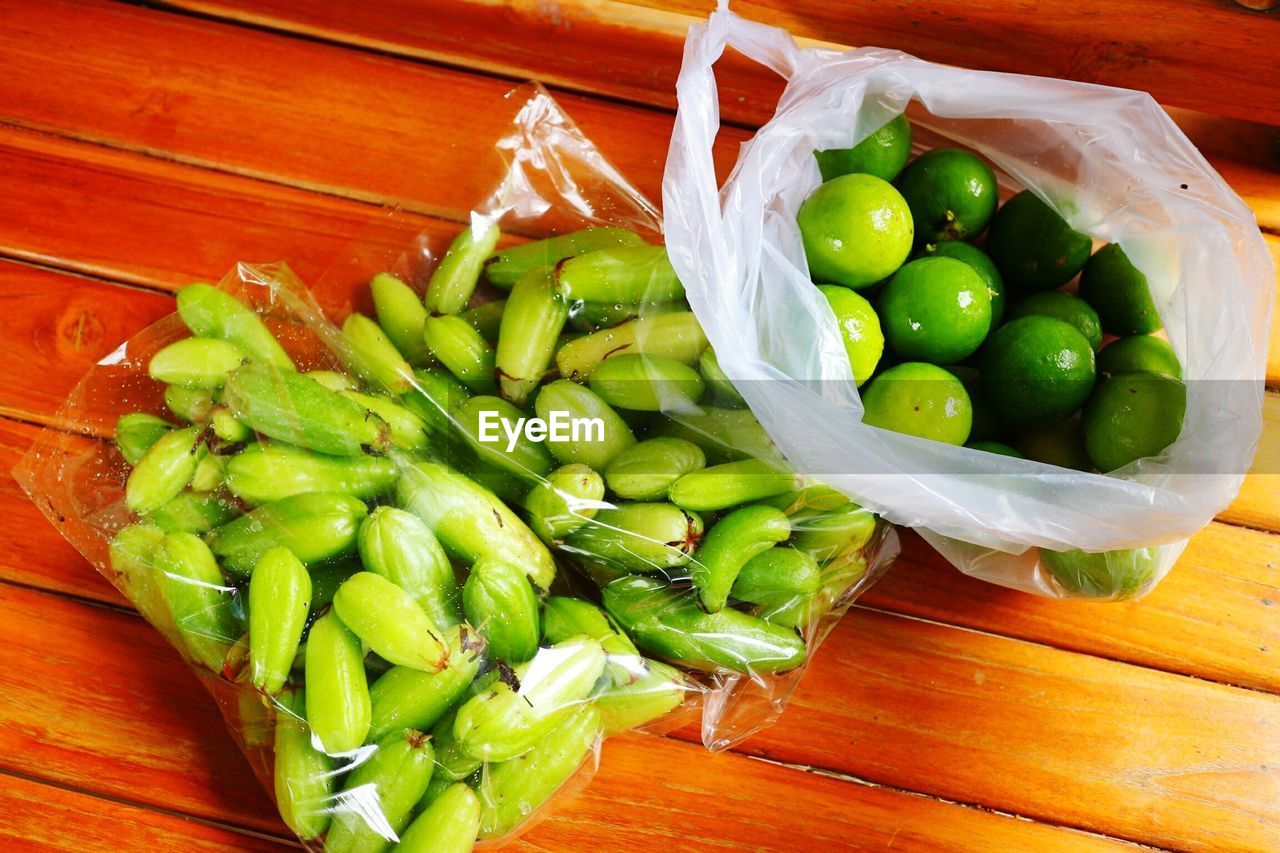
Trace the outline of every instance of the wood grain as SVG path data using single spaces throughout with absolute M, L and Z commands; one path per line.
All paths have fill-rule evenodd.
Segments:
M 153 853 L 157 850 L 210 851 L 283 851 L 287 848 L 283 840 L 255 837 L 228 827 L 194 820 L 169 813 L 67 789 L 4 773 L 0 778 L 0 842 L 6 850 L 77 851 L 84 853 Z
M 1256 122 L 1277 122 L 1280 108 L 1260 107 L 1256 100 L 1273 101 L 1266 83 L 1224 52 L 1210 55 L 1199 49 L 1202 40 L 1166 41 L 1162 29 L 1113 32 L 1100 41 L 1097 34 L 1115 20 L 1158 10 L 1162 27 L 1194 28 L 1232 20 L 1248 29 L 1243 32 L 1215 31 L 1214 37 L 1233 40 L 1262 67 L 1280 65 L 1268 43 L 1278 37 L 1275 18 L 1233 10 L 1211 0 L 1194 0 L 1191 16 L 1153 0 L 1130 0 L 1120 6 L 1073 7 L 1072 16 L 985 0 L 979 4 L 937 3 L 864 4 L 852 10 L 838 4 L 810 2 L 798 5 L 767 0 L 750 5 L 734 4 L 738 13 L 809 35 L 801 44 L 836 48 L 867 43 L 902 48 L 928 59 L 981 68 L 1081 79 L 1149 90 L 1164 104 L 1191 106 L 1201 113 L 1170 107 L 1170 114 L 1271 227 L 1280 227 L 1280 192 L 1275 185 L 1280 166 L 1280 129 Z M 166 5 L 380 51 L 523 78 L 534 77 L 560 87 L 672 109 L 685 32 L 715 6 L 708 0 L 686 0 L 682 3 L 566 0 L 550 4 L 537 0 L 438 0 L 428 6 L 409 0 L 370 0 L 357 15 L 332 5 L 293 0 L 166 0 Z M 783 85 L 774 73 L 730 51 L 716 66 L 722 116 L 729 122 L 755 128 L 770 118 Z M 1033 33 L 1069 36 L 1047 54 L 1039 43 L 1021 38 L 1030 19 Z M 1186 50 L 1195 45 L 1196 62 L 1167 65 L 1168 54 Z M 1203 63 L 1221 63 L 1232 70 L 1224 76 L 1200 70 Z M 1113 59 L 1091 72 L 1088 58 L 1100 52 Z M 1006 46 L 999 50 L 980 49 L 992 36 Z M 1244 89 L 1227 82 L 1235 75 L 1250 78 Z M 1087 20 L 1087 27 L 1064 24 L 1070 16 Z M 1153 55 L 1144 45 L 1151 40 L 1161 45 Z M 1179 75 L 1192 77 L 1194 85 L 1182 85 Z M 1242 94 L 1256 85 L 1259 97 Z
M 135 803 L 281 835 L 285 833 L 267 798 L 226 735 L 213 703 L 176 655 L 137 617 L 67 600 L 55 595 L 0 584 L 0 684 L 8 698 L 0 731 L 0 767 L 66 786 L 88 788 Z M 1021 849 L 1107 846 L 1103 840 L 932 800 L 768 765 L 740 756 L 715 756 L 692 744 L 633 734 L 605 745 L 602 768 L 586 792 L 534 828 L 516 849 L 579 849 L 590 836 L 592 849 L 625 851 L 675 843 L 681 849 L 790 849 L 799 838 L 834 845 L 847 838 L 862 846 L 882 846 L 895 835 L 917 847 L 961 846 L 976 836 Z M 805 809 L 778 809 L 765 827 L 759 821 L 761 803 L 801 803 Z M 26 677 L 38 667 L 40 679 Z

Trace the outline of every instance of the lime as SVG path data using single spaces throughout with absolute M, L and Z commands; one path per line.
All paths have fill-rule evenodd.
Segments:
M 1062 291 L 1046 291 L 1033 294 L 1020 301 L 1011 314 L 1013 318 L 1031 315 L 1040 315 L 1054 317 L 1072 325 L 1088 340 L 1092 349 L 1096 351 L 1100 346 L 1102 338 L 1102 330 L 1098 315 L 1088 303 L 1076 296 Z
M 1162 323 L 1151 296 L 1146 277 L 1132 264 L 1118 244 L 1113 243 L 1102 248 L 1085 264 L 1079 287 L 1080 296 L 1096 309 L 1106 332 L 1117 335 L 1147 334 L 1159 330 Z
M 925 257 L 906 264 L 897 271 L 885 286 L 879 298 L 879 309 L 886 339 L 894 351 L 905 358 L 943 364 L 959 361 L 976 351 L 990 330 L 991 322 L 990 296 L 985 284 L 974 268 L 961 261 L 943 257 Z
M 1015 444 L 1025 457 L 1046 464 L 1081 471 L 1094 471 L 1094 466 L 1085 449 L 1079 415 L 1059 422 L 1032 428 L 1023 432 Z
M 966 263 L 975 269 L 982 278 L 987 287 L 991 300 L 993 328 L 999 324 L 1003 316 L 1005 303 L 1003 282 L 996 266 L 984 252 L 968 243 L 957 241 L 948 241 L 935 244 L 930 244 L 925 247 L 925 255 L 934 255 L 952 258 Z
M 930 151 L 915 159 L 903 172 L 898 182 L 899 189 L 910 207 L 918 242 L 925 243 L 972 239 L 988 225 L 998 204 L 996 179 L 992 171 L 983 160 L 971 152 L 955 148 L 943 148 Z
M 912 246 L 913 230 L 910 212 L 905 201 L 891 184 L 872 175 L 850 174 L 828 181 L 815 190 L 799 209 L 798 222 L 811 274 L 816 281 L 858 288 L 873 284 L 891 275 L 906 259 Z
M 1093 553 L 1076 550 L 1058 552 L 1040 548 L 1040 563 L 1065 591 L 1087 597 L 1118 600 L 1132 597 L 1145 591 L 1154 580 L 1159 567 L 1159 553 L 1157 548 L 1144 548 Z
M 971 428 L 972 410 L 969 397 L 962 383 L 952 374 L 940 367 L 923 362 L 906 362 L 886 370 L 871 381 L 862 396 L 865 407 L 864 423 L 892 431 L 961 446 L 967 439 Z
M 984 395 L 999 417 L 1012 424 L 1027 426 L 1050 423 L 1064 419 L 1078 410 L 1088 398 L 1095 381 L 1094 353 L 1088 341 L 1075 327 L 1061 320 L 1041 315 L 1032 315 L 1015 319 L 1001 327 L 991 336 L 982 354 L 981 371 Z
M 1064 284 L 1077 274 L 1089 258 L 1093 242 L 1088 236 L 1076 231 L 1055 211 L 1030 191 L 1023 191 L 1010 199 L 994 216 L 985 249 L 1000 271 L 1006 286 L 1021 291 L 1052 290 Z
M 1007 437 L 1008 431 L 1003 422 L 997 417 L 981 391 L 981 383 L 979 371 L 975 367 L 964 365 L 953 365 L 946 368 L 963 383 L 971 401 L 972 412 L 971 441 L 998 441 Z
M 1024 458 L 1022 454 L 1012 447 L 1004 443 L 993 441 L 977 441 L 968 443 L 965 446 L 971 449 L 1017 458 Z
M 1178 379 L 1182 379 L 1182 367 L 1172 346 L 1167 340 L 1146 335 L 1136 335 L 1115 340 L 1097 354 L 1097 369 L 1099 373 L 1111 375 L 1136 371 L 1163 373 Z
M 1083 425 L 1085 445 L 1090 457 L 1102 472 L 1112 471 L 1139 459 L 1158 454 L 1175 441 L 1181 432 L 1186 404 L 1186 387 L 1180 380 L 1163 374 L 1147 372 L 1132 372 L 1113 375 L 1099 384 L 1084 410 Z
M 872 175 L 891 182 L 899 173 L 910 157 L 911 141 L 910 125 L 904 114 L 900 114 L 852 148 L 819 151 L 815 154 L 824 182 L 849 173 L 864 173 Z
M 856 383 L 861 386 L 874 372 L 883 354 L 885 341 L 881 328 L 880 319 L 869 301 L 859 294 L 847 288 L 833 285 L 822 285 L 817 288 L 822 292 L 835 315 Z

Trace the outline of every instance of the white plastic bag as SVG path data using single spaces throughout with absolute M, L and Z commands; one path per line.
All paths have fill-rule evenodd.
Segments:
M 1237 493 L 1260 433 L 1265 357 L 1274 272 L 1251 212 L 1147 94 L 1075 82 L 946 67 L 886 49 L 800 50 L 784 31 L 739 19 L 722 0 L 718 12 L 690 30 L 678 84 L 679 108 L 664 181 L 664 227 L 671 258 L 723 367 L 789 460 L 896 523 L 918 529 L 961 570 L 999 583 L 1047 595 L 1065 593 L 1038 569 L 1036 547 L 1104 551 L 1162 543 L 1157 578 L 1176 560 L 1184 539 L 1209 522 Z M 855 145 L 913 102 L 912 123 L 940 141 L 970 147 L 995 164 L 1003 193 L 1031 188 L 1079 230 L 1103 241 L 1119 243 L 1148 280 L 1169 337 L 1184 367 L 1189 393 L 1183 434 L 1165 452 L 1105 475 L 1078 472 L 896 434 L 861 424 L 862 407 L 833 317 L 808 275 L 795 214 L 821 180 L 813 151 Z M 724 188 L 717 187 L 711 152 L 719 121 L 713 64 L 728 45 L 777 72 L 788 81 L 773 118 L 744 147 Z

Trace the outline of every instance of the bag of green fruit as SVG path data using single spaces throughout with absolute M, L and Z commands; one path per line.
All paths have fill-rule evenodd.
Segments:
M 668 733 L 701 716 L 707 744 L 724 747 L 773 720 L 831 622 L 895 553 L 892 531 L 841 495 L 790 472 L 719 372 L 662 249 L 655 209 L 615 172 L 541 88 L 515 90 L 480 133 L 484 148 L 417 180 L 427 189 L 467 168 L 468 181 L 493 190 L 481 204 L 451 221 L 399 210 L 385 215 L 310 292 L 284 264 L 236 266 L 218 285 L 192 284 L 176 292 L 176 313 L 130 338 L 83 379 L 14 473 L 49 519 L 191 663 L 290 828 L 308 849 L 451 851 L 524 832 L 548 802 L 590 777 L 605 737 L 636 728 Z
M 1169 570 L 1187 540 L 1232 500 L 1250 463 L 1260 431 L 1266 345 L 1275 274 L 1252 214 L 1147 94 L 1080 83 L 935 65 L 889 49 L 801 50 L 784 31 L 740 19 L 723 0 L 707 22 L 691 27 L 678 84 L 679 110 L 664 181 L 664 225 L 671 261 L 725 373 L 788 459 L 887 519 L 916 529 L 964 573 L 1046 596 L 1120 599 L 1147 591 Z M 774 70 L 787 82 L 775 114 L 742 149 L 728 182 L 718 187 L 710 154 L 718 117 L 713 63 L 729 47 Z

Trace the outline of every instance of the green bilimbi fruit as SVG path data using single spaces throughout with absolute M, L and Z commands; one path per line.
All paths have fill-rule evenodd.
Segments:
M 586 333 L 591 333 L 614 326 L 639 317 L 648 317 L 685 311 L 687 307 L 681 300 L 668 302 L 644 302 L 636 304 L 613 302 L 574 302 L 571 307 L 569 322 L 573 329 Z
M 411 362 L 421 362 L 429 356 L 422 333 L 427 313 L 422 301 L 414 289 L 391 273 L 379 273 L 370 281 L 370 289 L 378 323 L 389 339 L 403 357 Z
M 224 388 L 224 400 L 236 417 L 258 432 L 274 439 L 329 455 L 342 456 L 385 452 L 390 442 L 389 428 L 382 419 L 372 415 L 365 407 L 330 390 L 319 382 L 307 376 L 250 362 L 231 373 Z
M 156 564 L 166 577 L 166 598 L 176 626 L 191 656 L 212 671 L 221 673 L 229 647 L 239 638 L 240 630 L 233 608 L 234 590 L 228 586 L 211 551 L 198 536 L 188 533 L 169 533 L 155 555 Z
M 471 626 L 463 624 L 444 631 L 448 650 L 449 665 L 438 672 L 427 672 L 406 667 L 393 667 L 376 680 L 369 691 L 372 705 L 371 737 L 377 741 L 394 731 L 408 727 L 428 729 L 437 723 L 468 689 L 485 660 L 485 641 Z
M 337 590 L 348 578 L 363 569 L 359 558 L 352 557 L 336 561 L 320 563 L 307 567 L 312 583 L 310 610 L 311 614 L 317 614 L 330 605 Z
M 303 842 L 315 839 L 325 832 L 330 825 L 335 774 L 331 757 L 314 747 L 311 729 L 302 715 L 306 707 L 306 695 L 301 690 L 294 695 L 281 697 L 276 716 L 274 739 L 274 790 L 277 807 L 286 824 Z
M 543 541 L 549 544 L 563 539 L 595 517 L 605 493 L 604 481 L 597 472 L 579 462 L 553 470 L 544 482 L 538 484 L 529 492 L 524 503 L 531 527 Z
M 465 752 L 484 761 L 507 761 L 524 753 L 549 736 L 554 728 L 580 704 L 587 700 L 605 667 L 606 655 L 599 641 L 580 637 L 540 650 L 533 659 L 514 668 L 516 689 L 502 679 L 496 680 L 489 689 L 471 698 L 459 708 L 455 720 L 454 733 Z
M 496 348 L 495 365 L 501 396 L 521 407 L 546 373 L 569 313 L 569 304 L 563 296 L 550 266 L 532 271 L 518 281 L 512 289 L 502 319 Z
M 532 748 L 518 757 L 489 767 L 479 785 L 477 793 L 482 804 L 480 830 L 480 839 L 497 838 L 511 831 L 531 813 L 545 804 L 574 773 L 595 746 L 602 732 L 601 714 L 589 704 L 577 707 Z
M 116 575 L 116 582 L 145 618 L 176 646 L 182 645 L 167 596 L 167 577 L 158 566 L 159 551 L 165 540 L 166 531 L 151 523 L 145 522 L 124 527 L 116 534 L 109 547 L 110 564 Z
M 731 408 L 738 408 L 745 407 L 746 402 L 720 366 L 715 351 L 708 347 L 699 358 L 699 372 L 713 395 L 721 404 Z
M 629 684 L 645 671 L 644 660 L 630 639 L 618 628 L 604 611 L 585 600 L 563 596 L 553 596 L 544 604 L 543 621 L 543 637 L 545 641 L 554 644 L 585 635 L 600 642 L 607 655 L 606 673 L 613 684 Z
M 623 354 L 609 358 L 594 368 L 589 375 L 590 388 L 612 406 L 628 410 L 654 412 L 676 410 L 690 410 L 705 391 L 705 384 L 696 370 L 677 360 L 658 356 L 634 354 Z
M 794 472 L 783 471 L 766 462 L 754 458 L 717 465 L 690 472 L 671 485 L 668 495 L 672 502 L 686 509 L 697 511 L 715 511 L 792 492 L 800 486 L 800 480 Z
M 210 390 L 185 388 L 178 385 L 169 385 L 164 392 L 164 401 L 167 408 L 182 420 L 192 424 L 203 424 L 208 420 L 215 405 L 213 394 Z
M 486 261 L 484 269 L 487 280 L 495 287 L 503 290 L 510 289 L 517 281 L 531 270 L 553 265 L 564 259 L 603 249 L 644 245 L 644 239 L 628 229 L 612 227 L 598 227 L 585 229 L 554 237 L 527 243 L 497 252 Z
M 853 503 L 847 502 L 835 510 L 797 521 L 794 525 L 795 532 L 794 547 L 812 557 L 821 565 L 861 551 L 870 539 L 876 528 L 876 518 L 872 513 Z
M 669 488 L 686 475 L 703 468 L 706 463 L 705 454 L 697 445 L 680 438 L 659 437 L 645 440 L 623 450 L 610 463 L 605 472 L 605 478 L 610 490 L 620 497 L 629 500 L 653 501 L 666 497 Z
M 730 608 L 711 613 L 703 612 L 693 591 L 680 591 L 657 579 L 641 576 L 630 576 L 611 581 L 603 590 L 604 603 L 609 612 L 645 652 L 691 669 L 712 672 L 722 669 L 740 673 L 771 674 L 794 669 L 805 660 L 805 645 L 795 631 Z
M 521 422 L 528 416 L 513 404 L 494 396 L 478 395 L 463 402 L 456 410 L 456 421 L 463 438 L 480 460 L 491 467 L 527 481 L 541 481 L 551 472 L 554 462 L 544 442 L 535 441 L 525 434 Z M 513 441 L 511 431 L 516 431 Z
M 440 436 L 448 436 L 453 425 L 451 414 L 455 408 L 471 396 L 471 392 L 448 372 L 437 368 L 426 368 L 414 371 L 414 388 L 400 399 L 401 404 L 420 418 L 431 433 Z
M 644 317 L 573 340 L 561 346 L 555 358 L 560 375 L 566 379 L 583 380 L 603 361 L 621 354 L 642 354 L 666 357 L 687 364 L 695 364 L 707 345 L 707 340 L 693 313 L 686 311 Z
M 431 730 L 431 736 L 436 752 L 436 776 L 440 776 L 452 781 L 463 781 L 483 765 L 483 761 L 470 755 L 464 750 L 454 734 L 456 711 L 447 713 L 436 722 Z
M 429 738 L 423 732 L 407 729 L 392 734 L 377 743 L 376 751 L 353 769 L 338 800 L 348 806 L 337 810 L 325 841 L 326 853 L 377 853 L 398 839 L 398 834 L 408 825 L 414 807 L 426 792 L 434 769 L 434 751 Z M 377 806 L 359 805 L 371 797 Z
M 459 782 L 452 785 L 432 801 L 402 834 L 396 849 L 399 853 L 467 853 L 472 850 L 480 828 L 481 816 L 481 803 L 474 791 L 466 784 Z
M 584 429 L 581 434 L 575 435 L 571 429 L 568 439 L 549 437 L 545 443 L 553 456 L 562 464 L 582 463 L 597 471 L 603 471 L 616 455 L 635 443 L 635 438 L 629 426 L 613 408 L 591 389 L 566 380 L 558 380 L 543 386 L 535 400 L 535 410 L 538 416 L 552 426 L 557 417 L 567 417 L 570 424 L 598 421 L 599 428 Z
M 218 438 L 229 444 L 237 444 L 247 442 L 254 438 L 254 432 L 249 426 L 241 421 L 226 407 L 219 405 L 213 407 L 209 413 L 209 424 Z
M 284 685 L 297 652 L 309 612 L 311 597 L 311 579 L 304 565 L 287 549 L 277 548 L 268 551 L 258 562 L 249 584 L 249 643 L 250 683 L 259 690 L 269 694 L 277 693 Z
M 188 484 L 193 492 L 206 494 L 218 488 L 223 483 L 224 465 L 223 457 L 212 454 L 206 454 L 197 465 Z
M 558 265 L 556 275 L 560 286 L 569 300 L 620 303 L 665 302 L 683 298 L 684 289 L 671 264 L 665 246 L 646 245 L 597 250 L 564 261 Z
M 669 569 L 687 564 L 703 534 L 703 522 L 699 515 L 688 512 L 670 503 L 658 502 L 654 503 L 636 502 L 601 510 L 591 524 L 582 527 L 567 539 L 562 547 L 568 553 L 577 553 L 629 572 L 645 572 Z
M 477 628 L 486 639 L 491 657 L 509 664 L 521 663 L 532 658 L 537 651 L 541 633 L 538 599 L 524 572 L 508 562 L 492 559 L 479 559 L 472 567 L 463 589 L 462 598 L 467 620 Z
M 790 537 L 792 529 L 790 519 L 781 511 L 767 505 L 757 504 L 736 509 L 718 521 L 705 536 L 694 555 L 691 566 L 691 577 L 700 594 L 700 600 L 707 611 L 716 613 L 725 607 L 732 587 L 740 571 L 747 561 Z
M 492 393 L 496 388 L 494 377 L 496 351 L 493 346 L 465 320 L 458 316 L 444 315 L 428 317 L 424 325 L 424 341 L 434 356 L 472 393 Z
M 397 485 L 396 501 L 399 506 L 422 519 L 449 553 L 461 562 L 472 563 L 483 556 L 508 561 L 521 567 L 539 589 L 548 589 L 555 576 L 555 565 L 548 550 L 532 531 L 503 503 L 491 492 L 460 473 L 440 463 L 424 462 L 405 469 Z
M 403 449 L 412 451 L 425 449 L 429 442 L 429 434 L 427 424 L 416 414 L 408 408 L 387 398 L 353 391 L 341 391 L 339 395 L 357 403 L 387 424 L 390 440 L 392 444 Z
M 293 362 L 256 313 L 232 296 L 207 284 L 192 284 L 177 293 L 177 305 L 179 314 L 192 333 L 201 337 L 222 339 L 234 344 L 255 360 L 282 369 L 293 370 Z
M 682 704 L 686 695 L 692 688 L 690 684 L 678 670 L 666 664 L 637 655 L 627 659 L 627 679 L 614 678 L 610 684 L 594 698 L 592 703 L 601 714 L 606 737 L 640 727 L 669 713 Z
M 163 419 L 149 414 L 137 412 L 123 415 L 117 420 L 114 436 L 117 447 L 127 463 L 135 466 L 157 440 L 176 427 Z
M 433 777 L 417 807 L 419 813 L 424 811 L 456 783 L 443 777 L 438 771 Z M 465 781 L 466 786 L 474 791 L 479 782 L 480 771 L 476 771 L 472 776 Z
M 158 510 L 179 494 L 191 480 L 197 468 L 208 452 L 203 429 L 194 426 L 170 431 L 156 440 L 129 475 L 125 490 L 126 505 L 134 512 L 145 514 Z
M 460 593 L 454 571 L 444 550 L 430 529 L 415 515 L 395 507 L 382 506 L 375 509 L 361 525 L 358 534 L 358 549 L 365 568 L 385 577 L 409 594 L 435 625 L 445 629 L 460 623 Z
M 808 553 L 785 547 L 773 547 L 753 557 L 744 564 L 733 584 L 731 594 L 733 598 L 756 605 L 759 609 L 756 614 L 769 621 L 789 627 L 798 627 L 809 621 L 812 599 L 822 585 L 822 571 L 815 560 Z
M 336 392 L 359 390 L 359 384 L 356 380 L 344 373 L 328 370 L 315 370 L 306 372 L 305 376 L 314 380 L 329 390 Z
M 234 344 L 215 338 L 187 338 L 173 343 L 163 348 L 151 358 L 148 369 L 149 375 L 158 381 L 190 388 L 215 389 L 222 386 L 228 373 L 240 365 L 246 358 L 245 352 Z
M 709 461 L 719 462 L 750 458 L 782 463 L 782 457 L 776 446 L 750 410 L 703 407 L 696 413 L 680 413 L 658 425 L 655 431 L 660 435 L 682 438 L 701 447 Z
M 502 319 L 505 312 L 507 300 L 503 299 L 483 303 L 475 306 L 459 315 L 487 340 L 495 343 L 499 337 Z
M 162 507 L 147 515 L 147 520 L 167 532 L 186 532 L 202 534 L 233 519 L 240 512 L 234 502 L 216 492 L 197 492 L 185 489 Z
M 345 625 L 381 657 L 393 664 L 433 672 L 441 670 L 448 662 L 448 650 L 436 627 L 411 595 L 383 576 L 368 571 L 357 573 L 344 582 L 334 596 L 333 607 Z
M 430 278 L 424 302 L 428 313 L 435 315 L 456 315 L 465 308 L 477 285 L 483 265 L 496 246 L 501 232 L 495 223 L 481 220 L 463 230 L 453 242 Z M 479 231 L 474 230 L 474 226 L 481 226 Z
M 343 354 L 344 360 L 351 370 L 375 387 L 382 388 L 395 395 L 407 392 L 412 381 L 412 368 L 379 325 L 368 317 L 354 312 L 346 318 L 342 327 L 342 333 L 346 348 Z
M 308 634 L 305 659 L 306 715 L 312 729 L 327 754 L 351 752 L 363 744 L 370 731 L 371 719 L 371 704 L 364 663 L 364 652 L 359 638 L 346 627 L 336 612 L 330 610 L 315 621 Z
M 355 554 L 357 530 L 367 513 L 364 503 L 351 495 L 317 492 L 300 494 L 263 505 L 236 519 L 209 532 L 207 539 L 214 553 L 218 555 L 227 571 L 243 576 L 249 575 L 263 554 L 276 547 L 286 547 L 306 565 Z
M 305 493 L 322 492 L 340 493 L 364 500 L 375 498 L 389 491 L 399 475 L 394 461 L 384 457 L 360 456 L 327 456 L 281 443 L 265 443 L 251 446 L 228 459 L 225 470 L 225 482 L 230 492 L 251 504 L 263 504 Z

